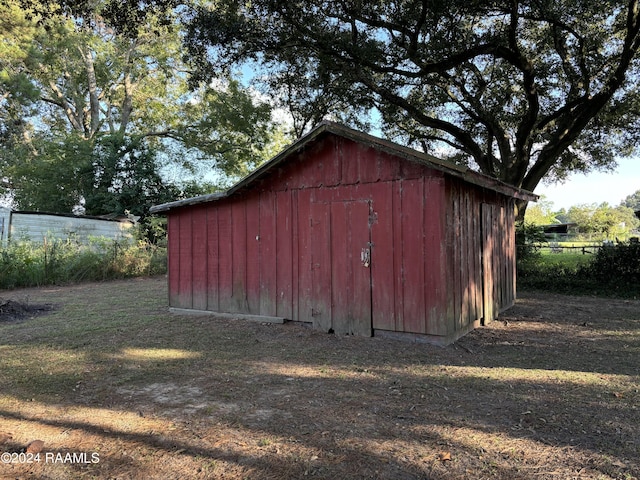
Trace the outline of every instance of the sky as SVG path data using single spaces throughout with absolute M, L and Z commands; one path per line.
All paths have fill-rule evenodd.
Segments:
M 545 196 L 545 199 L 553 203 L 552 209 L 556 211 L 563 208 L 567 210 L 572 206 L 584 204 L 599 204 L 606 202 L 613 207 L 617 206 L 628 196 L 640 190 L 640 157 L 619 159 L 617 169 L 613 172 L 608 173 L 600 172 L 593 172 L 586 175 L 582 174 L 574 174 L 563 184 L 548 185 L 540 184 L 536 189 L 534 193 Z

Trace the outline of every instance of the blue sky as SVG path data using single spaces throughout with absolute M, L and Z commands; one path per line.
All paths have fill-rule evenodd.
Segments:
M 534 193 L 541 195 L 545 195 L 546 199 L 553 202 L 553 210 L 564 208 L 568 210 L 571 206 L 583 204 L 599 204 L 606 202 L 613 206 L 617 206 L 628 196 L 640 190 L 640 156 L 619 160 L 617 169 L 613 172 L 608 173 L 600 172 L 593 172 L 586 175 L 580 174 L 573 174 L 564 184 L 550 185 L 540 184 Z

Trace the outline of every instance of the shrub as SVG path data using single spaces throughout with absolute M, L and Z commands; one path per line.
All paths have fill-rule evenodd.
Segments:
M 111 279 L 162 274 L 166 272 L 166 248 L 150 244 L 140 240 L 109 240 L 96 237 L 87 245 L 80 244 L 69 239 L 65 240 L 56 239 L 40 243 L 25 240 L 13 241 L 7 245 L 0 247 L 0 289 L 53 284 L 78 283 L 84 281 L 98 281 Z
M 516 260 L 518 264 L 518 268 L 527 271 L 540 262 L 540 252 L 539 245 L 546 241 L 542 227 L 522 221 L 516 224 Z
M 541 255 L 537 258 L 527 262 L 518 262 L 518 287 L 523 288 L 530 288 L 558 293 L 625 297 L 630 298 L 640 298 L 640 244 L 631 244 L 601 247 L 598 252 L 591 256 L 565 254 Z
M 589 265 L 582 269 L 582 273 L 596 280 L 601 284 L 620 291 L 638 294 L 640 294 L 640 243 L 629 243 L 627 244 L 607 245 L 600 248 Z

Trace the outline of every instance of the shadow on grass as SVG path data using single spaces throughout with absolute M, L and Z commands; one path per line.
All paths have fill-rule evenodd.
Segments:
M 117 306 L 111 310 L 112 319 L 85 319 L 81 308 L 60 310 L 38 326 L 22 324 L 4 327 L 0 350 L 5 375 L 0 388 L 18 400 L 76 406 L 106 406 L 115 411 L 148 411 L 159 418 L 180 419 L 203 439 L 206 431 L 239 430 L 253 443 L 266 436 L 319 453 L 313 461 L 299 461 L 275 452 L 253 452 L 228 444 L 218 448 L 210 441 L 193 441 L 179 435 L 129 432 L 90 423 L 3 410 L 0 418 L 79 430 L 98 436 L 141 444 L 162 454 L 226 461 L 250 471 L 253 478 L 300 478 L 304 476 L 358 478 L 532 478 L 553 478 L 553 472 L 562 468 L 560 476 L 586 468 L 593 477 L 632 478 L 640 472 L 640 420 L 637 359 L 640 348 L 636 315 L 639 311 L 618 303 L 608 310 L 615 329 L 602 314 L 595 319 L 583 304 L 563 305 L 573 316 L 553 319 L 552 307 L 539 297 L 506 314 L 509 324 L 476 330 L 451 347 L 442 348 L 375 339 L 328 336 L 292 325 L 272 326 L 209 318 L 169 316 L 156 307 Z M 133 471 L 142 476 L 146 473 L 119 454 L 110 455 L 110 474 Z M 545 455 L 531 459 L 528 452 L 507 452 L 513 445 L 539 448 Z M 455 461 L 451 466 L 436 459 L 441 450 L 452 450 Z M 99 475 L 104 464 L 84 467 Z

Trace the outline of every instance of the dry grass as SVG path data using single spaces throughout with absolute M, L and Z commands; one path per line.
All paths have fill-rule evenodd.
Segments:
M 1 292 L 0 297 L 35 304 L 55 304 L 55 311 L 30 319 L 0 323 L 0 451 L 18 453 L 33 439 L 44 440 L 40 461 L 29 464 L 0 464 L 0 478 L 67 479 L 71 478 L 160 479 L 222 478 L 231 479 L 367 478 L 386 479 L 632 479 L 640 478 L 640 302 L 522 293 L 517 305 L 491 326 L 474 331 L 454 345 L 444 348 L 371 338 L 335 337 L 291 324 L 275 325 L 167 314 L 165 278 Z M 86 453 L 86 462 L 58 463 L 68 454 Z

